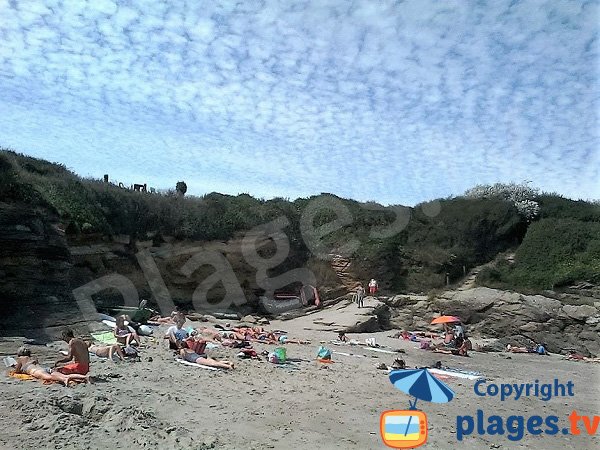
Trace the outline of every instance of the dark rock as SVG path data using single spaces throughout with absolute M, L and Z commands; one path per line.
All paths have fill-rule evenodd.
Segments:
M 0 203 L 0 262 L 4 275 L 0 281 L 0 334 L 9 334 L 18 329 L 32 335 L 44 334 L 46 328 L 77 324 L 85 322 L 74 300 L 69 280 L 69 272 L 72 266 L 72 260 L 64 235 L 58 227 L 58 216 L 52 210 L 40 207 L 36 208 L 26 204 L 14 204 Z

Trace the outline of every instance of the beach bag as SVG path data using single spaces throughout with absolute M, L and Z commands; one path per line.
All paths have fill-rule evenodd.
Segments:
M 269 362 L 276 364 L 279 364 L 280 362 L 276 354 L 272 352 L 270 353 L 269 353 L 267 358 Z
M 136 357 L 138 356 L 138 352 L 137 349 L 131 346 L 127 346 L 122 349 L 127 357 Z
M 320 346 L 318 350 L 317 357 L 318 359 L 329 360 L 330 360 L 332 355 L 331 350 L 326 347 L 322 346 Z
M 274 353 L 280 363 L 284 363 L 286 361 L 287 357 L 286 352 L 286 348 L 282 347 L 277 347 L 279 348 L 275 348 L 273 353 Z
M 140 325 L 140 326 L 138 329 L 138 334 L 142 336 L 149 336 L 153 333 L 153 329 L 150 327 L 146 325 Z

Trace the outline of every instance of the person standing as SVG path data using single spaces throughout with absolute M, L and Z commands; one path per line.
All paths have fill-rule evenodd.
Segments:
M 369 283 L 368 285 L 369 289 L 369 294 L 373 297 L 376 293 L 378 289 L 378 284 L 376 280 L 372 278 Z
M 361 283 L 357 288 L 356 293 L 358 308 L 360 308 L 364 306 L 363 304 L 365 292 L 365 290 Z

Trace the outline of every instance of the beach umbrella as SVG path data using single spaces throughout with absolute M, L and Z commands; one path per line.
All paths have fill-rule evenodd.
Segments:
M 389 378 L 394 387 L 416 398 L 413 403 L 409 401 L 410 409 L 412 410 L 416 409 L 416 404 L 418 399 L 438 403 L 445 403 L 451 401 L 455 394 L 450 388 L 436 378 L 426 369 L 416 369 L 412 370 L 395 370 L 389 373 Z M 411 421 L 413 416 L 410 416 L 407 423 L 403 434 L 406 435 L 409 433 Z
M 437 379 L 426 369 L 415 369 L 411 370 L 395 370 L 389 373 L 389 378 L 394 387 L 414 397 L 415 401 L 411 405 L 411 409 L 414 409 L 417 400 L 421 400 L 438 403 L 445 403 L 451 401 L 455 395 L 453 391 L 442 382 Z
M 436 324 L 455 323 L 460 323 L 461 319 L 455 316 L 441 316 L 437 318 L 432 320 L 431 324 Z

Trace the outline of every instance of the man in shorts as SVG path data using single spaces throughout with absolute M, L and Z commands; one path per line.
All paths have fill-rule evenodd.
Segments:
M 89 371 L 89 353 L 87 344 L 81 338 L 75 338 L 72 329 L 65 329 L 62 334 L 62 339 L 69 344 L 68 355 L 57 361 L 54 366 L 57 371 L 66 375 L 73 374 L 77 374 L 86 375 Z M 65 363 L 70 363 L 61 366 L 57 368 L 56 367 Z

